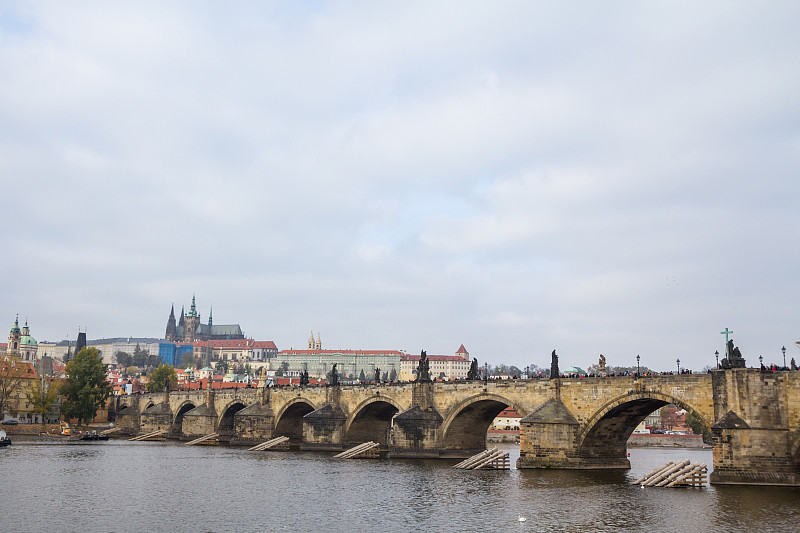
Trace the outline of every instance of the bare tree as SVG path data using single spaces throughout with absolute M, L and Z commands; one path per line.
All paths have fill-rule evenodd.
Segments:
M 3 358 L 0 362 L 0 417 L 5 413 L 9 406 L 11 396 L 21 388 L 22 383 L 26 376 L 27 372 L 25 364 L 10 358 Z

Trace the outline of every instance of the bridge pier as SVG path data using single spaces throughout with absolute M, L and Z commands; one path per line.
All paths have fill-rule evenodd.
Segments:
M 235 436 L 231 441 L 232 444 L 239 444 L 260 443 L 273 437 L 274 433 L 274 413 L 268 404 L 256 403 L 238 412 L 234 416 L 234 430 Z
M 340 451 L 344 449 L 344 434 L 347 417 L 343 411 L 337 406 L 328 404 L 308 414 L 303 417 L 303 436 L 301 450 L 332 451 Z
M 303 434 L 301 446 L 301 450 L 332 451 L 340 451 L 344 449 L 345 441 L 345 425 L 348 417 L 340 407 L 341 389 L 340 384 L 326 387 L 326 404 L 319 408 L 303 416 Z
M 172 428 L 172 412 L 168 402 L 161 402 L 146 409 L 141 413 L 140 420 L 141 418 L 140 427 L 141 432 L 146 433 L 157 431 L 164 429 L 170 431 Z
M 139 403 L 141 395 L 129 395 L 126 398 L 128 405 L 121 408 L 119 406 L 121 397 L 116 398 L 117 407 L 116 424 L 125 434 L 138 435 L 141 429 L 140 422 L 140 414 Z
M 217 428 L 217 413 L 214 407 L 215 395 L 213 389 L 207 389 L 204 393 L 204 398 L 205 402 L 184 414 L 182 421 L 181 434 L 182 438 L 196 437 L 215 433 Z
M 712 377 L 715 416 L 719 419 L 712 427 L 714 451 L 714 468 L 709 481 L 714 484 L 781 485 L 800 486 L 800 457 L 797 446 L 800 441 L 797 428 L 793 432 L 789 420 L 797 417 L 800 400 L 800 381 L 797 377 L 798 372 L 762 372 L 757 369 L 732 369 L 724 371 L 714 371 Z
M 578 452 L 578 432 L 581 425 L 558 398 L 551 398 L 527 416 L 520 420 L 520 456 L 517 462 L 517 468 L 549 468 L 570 469 L 582 467 Z
M 394 457 L 440 457 L 441 453 L 437 439 L 443 420 L 440 414 L 434 408 L 421 409 L 418 405 L 413 407 L 394 416 L 392 421 L 393 425 L 391 442 L 389 447 L 390 455 Z
M 440 457 L 441 453 L 439 436 L 444 418 L 437 412 L 434 406 L 434 384 L 430 382 L 413 382 L 412 387 L 412 405 L 410 409 L 396 414 L 392 420 L 392 436 L 389 448 L 391 457 Z

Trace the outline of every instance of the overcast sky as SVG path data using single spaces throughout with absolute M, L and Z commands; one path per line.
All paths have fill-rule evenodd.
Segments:
M 635 356 L 656 370 L 714 365 L 714 350 L 723 351 L 726 326 L 749 363 L 781 361 L 780 347 L 800 361 L 800 268 L 800 2 L 726 2 L 281 2 L 0 2 L 0 140 L 2 280 L 0 323 L 28 317 L 32 335 L 40 340 L 75 339 L 79 326 L 91 337 L 163 336 L 171 304 L 188 307 L 194 293 L 204 323 L 211 306 L 217 324 L 239 323 L 250 338 L 275 341 L 279 349 L 304 348 L 311 330 L 330 349 L 398 349 L 452 355 L 461 343 L 481 362 L 548 366 L 554 348 L 565 365 L 589 366 L 603 353 L 611 365 L 635 365 Z

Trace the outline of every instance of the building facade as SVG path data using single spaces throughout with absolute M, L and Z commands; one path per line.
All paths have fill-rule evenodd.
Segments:
M 277 356 L 278 350 L 274 341 L 254 341 L 252 348 L 252 361 L 267 361 Z
M 393 371 L 396 376 L 399 371 L 401 358 L 403 353 L 396 350 L 332 350 L 312 349 L 310 350 L 285 350 L 278 352 L 276 356 L 270 359 L 268 369 L 273 372 L 278 372 L 290 376 L 299 376 L 301 372 L 308 372 L 310 378 L 326 378 L 335 363 L 340 379 L 354 380 L 360 378 L 362 371 L 365 378 L 370 380 L 374 379 L 376 367 L 380 369 L 382 379 L 389 379 Z
M 453 356 L 441 355 L 426 355 L 429 362 L 431 379 L 440 379 L 449 380 L 466 379 L 469 371 L 471 362 L 469 358 L 469 354 L 462 344 Z M 400 364 L 399 381 L 413 381 L 416 379 L 417 369 L 421 355 L 403 354 Z

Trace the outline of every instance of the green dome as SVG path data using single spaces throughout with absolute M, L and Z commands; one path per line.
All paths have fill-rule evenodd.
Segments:
M 22 336 L 20 339 L 20 345 L 35 346 L 38 344 L 36 340 L 32 336 L 26 335 L 27 336 Z

